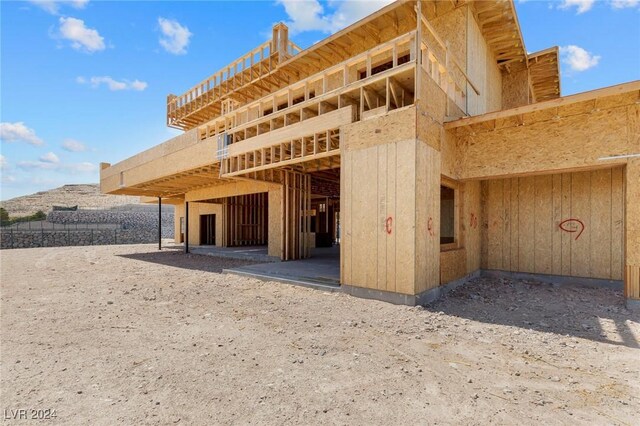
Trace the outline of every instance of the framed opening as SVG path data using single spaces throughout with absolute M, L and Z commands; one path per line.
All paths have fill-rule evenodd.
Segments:
M 461 196 L 460 185 L 456 182 L 443 177 L 440 188 L 440 239 L 441 251 L 457 249 L 461 247 L 460 219 L 461 201 Z

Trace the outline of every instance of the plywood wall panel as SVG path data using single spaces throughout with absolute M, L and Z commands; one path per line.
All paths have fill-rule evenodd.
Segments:
M 625 219 L 625 296 L 631 298 L 640 299 L 640 194 L 640 158 L 633 158 L 628 162 L 626 170 L 625 191 Z M 637 139 L 638 135 L 633 137 Z
M 268 192 L 268 255 L 271 256 L 281 257 L 283 255 L 282 248 L 282 218 L 284 213 L 282 210 L 282 202 L 283 192 L 282 188 L 277 190 L 272 190 Z
M 502 223 L 502 269 L 507 270 L 511 270 L 511 245 L 510 241 L 511 237 L 511 180 L 505 179 L 503 182 L 503 193 L 501 217 Z
M 493 131 L 481 131 L 480 124 L 476 133 L 459 136 L 461 151 L 464 155 L 460 175 L 461 179 L 484 179 L 502 177 L 514 174 L 535 174 L 589 167 L 601 167 L 605 164 L 598 159 L 616 153 L 638 152 L 638 142 L 633 142 L 628 135 L 632 130 L 624 107 L 605 110 L 595 110 L 587 115 L 570 116 L 555 120 L 534 123 L 522 126 L 518 125 L 500 128 Z
M 534 176 L 535 198 L 534 227 L 535 233 L 534 266 L 534 270 L 547 274 L 552 274 L 553 227 L 554 229 L 553 216 L 553 191 L 553 175 Z
M 441 154 L 430 146 L 419 141 L 416 145 L 416 225 L 415 229 L 416 241 L 416 283 L 415 292 L 419 293 L 437 287 L 440 283 L 440 266 L 438 260 L 440 256 L 440 212 Z M 457 266 L 464 272 L 466 268 L 466 261 Z M 431 230 L 428 229 L 431 222 Z
M 341 198 L 341 283 L 349 285 L 414 295 L 416 272 L 416 139 L 378 144 L 359 149 L 342 149 Z
M 503 230 L 502 218 L 503 198 L 503 180 L 493 180 L 488 182 L 489 187 L 488 198 L 488 207 L 487 211 L 488 217 L 488 228 L 487 232 L 489 240 L 488 249 L 488 260 L 487 264 L 489 269 L 503 269 L 502 258 L 502 242 L 503 238 L 502 234 Z
M 467 274 L 478 270 L 481 266 L 481 229 L 482 225 L 481 220 L 482 215 L 481 204 L 481 183 L 478 181 L 464 183 L 464 200 L 463 204 L 464 214 L 462 215 L 463 229 L 465 239 L 467 270 Z
M 611 276 L 611 250 L 602 250 L 598 246 L 611 246 L 612 236 L 612 193 L 611 189 L 612 179 L 611 169 L 591 171 L 591 212 L 590 216 L 591 230 L 589 234 L 591 238 L 590 251 L 590 276 Z
M 519 257 L 518 270 L 522 272 L 535 272 L 535 257 L 534 244 L 532 244 L 535 240 L 535 220 L 535 189 L 534 185 L 535 181 L 534 177 L 524 177 L 519 179 L 519 230 L 518 255 Z
M 479 219 L 480 225 L 480 236 L 481 240 L 480 251 L 480 264 L 482 269 L 489 269 L 488 264 L 488 253 L 489 239 L 488 235 L 489 221 L 489 204 L 488 200 L 489 194 L 489 181 L 482 181 L 480 189 L 481 215 Z
M 562 210 L 562 175 L 558 174 L 552 175 L 552 222 L 554 226 L 558 226 L 563 219 Z M 559 232 L 552 232 L 552 253 L 554 254 L 552 257 L 552 269 L 551 273 L 555 275 L 563 275 L 562 262 L 562 234 Z
M 396 144 L 390 144 L 386 146 L 386 160 L 387 166 L 386 183 L 386 211 L 384 221 L 391 217 L 392 235 L 393 233 L 393 221 L 396 216 L 396 204 L 397 182 L 395 170 L 397 161 L 396 149 Z M 386 257 L 385 261 L 386 269 L 385 271 L 386 275 L 387 290 L 396 292 L 396 267 L 397 247 L 395 238 L 389 238 L 385 229 L 386 239 Z
M 510 261 L 508 270 L 513 271 L 518 270 L 519 260 L 519 252 L 518 248 L 519 244 L 519 217 L 520 219 L 519 211 L 519 178 L 510 178 L 510 194 L 511 198 L 510 203 L 511 222 L 512 226 L 510 228 L 511 233 L 510 238 Z
M 396 204 L 396 216 L 393 221 L 395 225 L 392 235 L 395 235 L 397 252 L 396 257 L 396 292 L 408 294 L 414 294 L 415 272 L 415 240 L 416 236 L 415 223 L 415 208 L 416 204 L 415 193 L 415 184 L 416 166 L 415 162 L 416 148 L 416 140 L 400 142 L 396 144 L 397 153 L 396 177 L 397 181 Z
M 617 280 L 623 279 L 624 257 L 623 247 L 624 235 L 624 170 L 621 168 L 611 169 L 611 278 Z
M 623 223 L 624 201 L 623 168 L 615 168 L 585 172 L 535 176 L 482 182 L 483 221 L 487 224 L 486 232 L 482 232 L 482 268 L 536 273 L 588 277 L 619 280 L 623 275 Z M 563 225 L 568 231 L 560 229 L 560 223 L 570 219 L 574 220 Z M 499 230 L 496 223 L 501 223 Z
M 554 225 L 559 226 L 562 221 L 572 217 L 571 210 L 571 205 L 572 193 L 571 191 L 572 175 L 567 173 L 561 175 L 562 184 L 561 188 L 562 194 L 562 207 L 561 205 L 562 214 L 561 219 Z M 571 243 L 572 239 L 570 235 L 560 232 L 556 228 L 556 232 L 560 235 L 561 241 L 561 250 L 559 253 L 562 260 L 562 271 L 561 275 L 571 275 Z
M 572 174 L 572 198 L 571 209 L 572 219 L 580 220 L 584 225 L 585 230 L 589 229 L 589 232 L 583 232 L 578 236 L 579 232 L 574 232 L 571 239 L 571 276 L 590 276 L 590 250 L 591 236 L 590 205 L 590 184 L 591 172 L 579 172 Z

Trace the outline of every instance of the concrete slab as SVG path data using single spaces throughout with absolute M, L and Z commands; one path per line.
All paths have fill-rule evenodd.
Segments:
M 265 263 L 250 265 L 242 267 L 224 270 L 223 272 L 232 273 L 273 281 L 281 281 L 293 284 L 317 288 L 330 291 L 336 290 L 340 288 L 340 259 L 338 246 L 330 248 L 321 248 L 313 249 L 311 258 L 302 260 L 272 263 Z
M 239 259 L 259 262 L 264 263 L 280 262 L 279 257 L 269 256 L 268 254 L 266 246 L 227 247 L 207 246 L 190 246 L 189 249 L 192 254 L 205 255 L 217 257 L 221 257 Z

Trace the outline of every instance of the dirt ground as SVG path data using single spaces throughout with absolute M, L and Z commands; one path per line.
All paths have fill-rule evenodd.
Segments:
M 1 251 L 1 410 L 7 424 L 24 424 L 33 422 L 7 420 L 15 410 L 55 410 L 56 418 L 41 424 L 261 424 L 265 423 L 342 424 L 540 424 L 637 424 L 640 411 L 640 315 L 625 310 L 622 295 L 614 291 L 550 286 L 536 283 L 478 279 L 425 309 L 400 306 L 255 279 L 220 274 L 220 269 L 243 263 L 165 250 L 158 254 L 153 245 L 22 249 Z

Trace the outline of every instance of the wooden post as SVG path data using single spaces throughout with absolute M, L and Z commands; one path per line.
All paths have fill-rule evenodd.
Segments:
M 162 201 L 161 197 L 158 197 L 158 250 L 161 250 L 162 238 Z
M 628 160 L 626 168 L 625 220 L 625 263 L 624 286 L 624 295 L 626 299 L 627 308 L 640 311 L 640 201 L 640 162 L 640 158 L 632 158 Z
M 185 253 L 189 253 L 189 201 L 185 202 L 185 242 L 184 251 Z

